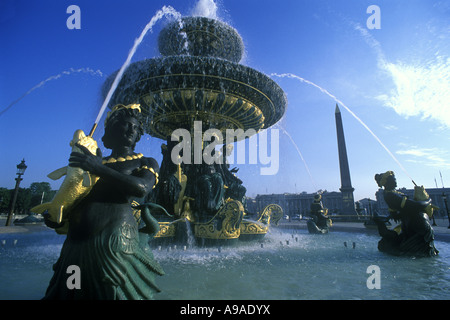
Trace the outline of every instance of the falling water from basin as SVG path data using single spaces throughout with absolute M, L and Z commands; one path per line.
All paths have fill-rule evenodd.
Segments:
M 129 53 L 126 60 L 115 77 L 114 81 L 111 86 L 101 107 L 92 129 L 89 135 L 92 136 L 112 97 L 125 71 L 129 65 L 137 49 L 143 40 L 148 31 L 152 29 L 155 24 L 165 16 L 173 16 L 177 20 L 181 19 L 181 14 L 175 10 L 170 6 L 163 6 L 163 8 L 157 11 L 157 13 L 152 17 L 150 21 L 145 27 L 138 38 L 135 40 L 134 44 Z
M 274 127 L 279 128 L 289 139 L 293 145 L 301 159 L 308 174 L 312 185 L 315 191 L 316 190 L 317 192 L 318 189 L 316 185 L 308 165 L 301 152 L 298 146 L 292 137 L 286 130 L 286 129 L 282 127 L 278 122 Z
M 294 74 L 288 73 L 281 74 L 273 73 L 270 76 L 272 77 L 287 78 L 295 79 L 313 86 L 320 90 L 322 92 L 332 98 L 336 102 L 341 105 L 361 124 L 375 139 L 385 150 L 397 164 L 401 169 L 413 182 L 415 184 L 412 178 L 403 166 L 399 161 L 393 154 L 385 145 L 365 123 L 351 110 L 340 100 L 334 95 L 327 91 L 327 90 L 312 82 Z
M 195 243 L 195 239 L 194 235 L 192 231 L 192 227 L 188 219 L 186 219 L 186 224 L 187 240 L 187 244 L 189 248 L 190 248 L 194 247 Z

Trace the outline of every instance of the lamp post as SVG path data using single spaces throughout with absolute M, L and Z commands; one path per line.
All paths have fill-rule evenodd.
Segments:
M 449 224 L 448 228 L 450 229 L 450 213 L 448 207 L 447 197 L 445 193 L 443 191 L 442 198 L 443 198 L 446 209 L 447 217 L 448 215 Z
M 7 218 L 5 226 L 10 226 L 15 207 L 16 202 L 20 183 L 23 179 L 20 177 L 24 174 L 27 167 L 25 163 L 25 160 L 23 159 L 20 164 L 17 165 L 17 173 L 16 184 L 13 197 L 11 204 L 10 211 Z

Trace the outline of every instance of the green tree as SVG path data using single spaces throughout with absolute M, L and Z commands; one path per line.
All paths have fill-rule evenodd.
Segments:
M 30 189 L 28 188 L 19 188 L 19 189 L 15 206 L 15 213 L 20 214 L 24 214 L 28 212 L 30 208 L 32 194 Z M 11 191 L 14 192 L 14 190 Z
M 31 198 L 30 207 L 33 207 L 42 203 L 48 202 L 52 200 L 56 192 L 56 191 L 52 190 L 50 184 L 47 182 L 33 182 L 30 186 Z
M 33 195 L 34 194 L 39 194 L 43 192 L 47 192 L 51 191 L 51 188 L 50 183 L 46 182 L 34 182 L 32 183 L 31 183 L 30 187 L 29 187 Z
M 47 182 L 33 182 L 29 188 L 19 188 L 14 210 L 16 214 L 24 214 L 29 212 L 31 208 L 42 203 L 49 202 L 52 200 L 57 191 L 56 190 L 52 190 L 50 184 Z M 9 212 L 11 203 L 14 193 L 14 189 L 0 188 L 0 212 L 5 214 Z
M 6 188 L 0 187 L 0 213 L 7 213 L 11 200 L 11 195 L 12 197 L 11 191 Z

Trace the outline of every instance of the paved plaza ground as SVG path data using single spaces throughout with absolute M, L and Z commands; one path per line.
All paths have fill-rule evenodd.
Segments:
M 376 227 L 366 227 L 363 222 L 349 222 L 333 221 L 332 227 L 330 228 L 330 232 L 338 231 L 345 232 L 354 232 L 376 234 L 378 233 Z M 48 228 L 43 225 L 13 226 L 4 227 L 5 219 L 0 219 L 0 234 L 11 233 L 24 233 L 40 231 Z M 450 242 L 450 232 L 448 219 L 436 219 L 436 226 L 433 226 L 435 234 L 435 240 L 441 241 Z M 303 229 L 307 230 L 306 220 L 293 220 L 295 221 L 281 220 L 278 226 L 271 226 L 276 228 L 291 229 Z

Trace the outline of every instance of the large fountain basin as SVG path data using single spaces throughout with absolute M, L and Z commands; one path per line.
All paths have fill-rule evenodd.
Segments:
M 111 100 L 110 105 L 140 103 L 144 115 L 146 119 L 146 132 L 155 137 L 166 139 L 175 129 L 184 128 L 190 130 L 193 126 L 194 121 L 202 121 L 203 129 L 214 128 L 221 130 L 225 138 L 227 129 L 241 129 L 245 131 L 252 128 L 256 133 L 264 128 L 268 128 L 280 120 L 284 113 L 287 105 L 287 99 L 282 89 L 272 80 L 268 76 L 249 67 L 218 58 L 189 56 L 173 56 L 144 60 L 131 64 L 124 74 Z M 112 74 L 104 84 L 104 93 L 110 88 L 116 74 Z

